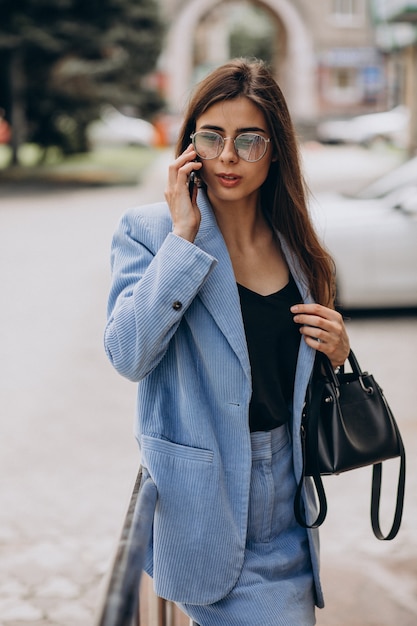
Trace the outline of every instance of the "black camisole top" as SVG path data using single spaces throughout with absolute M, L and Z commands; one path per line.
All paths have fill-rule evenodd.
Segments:
M 298 325 L 293 321 L 293 315 L 289 310 L 292 305 L 301 302 L 301 295 L 291 275 L 288 284 L 281 290 L 270 295 L 263 296 L 243 286 L 238 284 L 243 319 L 252 373 L 252 394 L 249 412 L 249 421 L 250 431 L 268 431 L 288 422 L 291 412 L 296 365 L 301 336 Z

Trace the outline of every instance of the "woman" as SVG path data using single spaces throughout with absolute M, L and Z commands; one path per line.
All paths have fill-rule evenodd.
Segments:
M 317 531 L 300 528 L 293 517 L 293 498 L 302 465 L 300 434 L 301 412 L 316 350 L 326 353 L 335 368 L 345 361 L 350 347 L 342 318 L 333 308 L 333 263 L 315 235 L 307 210 L 294 132 L 282 93 L 263 63 L 234 60 L 215 70 L 198 86 L 186 112 L 175 160 L 170 167 L 165 202 L 134 209 L 123 217 L 114 238 L 112 250 L 112 282 L 105 339 L 107 353 L 116 370 L 138 384 L 136 435 L 139 443 L 145 479 L 155 482 L 158 498 L 146 566 L 158 595 L 174 601 L 201 626 L 307 626 L 315 623 L 314 605 L 324 606 L 320 584 Z M 200 190 L 189 195 L 188 180 L 193 171 L 199 176 Z M 312 512 L 313 502 L 311 491 L 304 496 L 307 515 Z

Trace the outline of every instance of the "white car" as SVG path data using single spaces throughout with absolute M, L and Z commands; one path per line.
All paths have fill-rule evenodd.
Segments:
M 319 234 L 336 262 L 337 292 L 338 305 L 346 309 L 396 308 L 417 307 L 417 156 L 378 179 L 358 194 L 351 196 L 334 193 L 318 194 L 311 204 L 311 212 Z
M 378 140 L 383 140 L 392 143 L 401 147 L 406 147 L 408 138 L 410 115 L 409 110 L 404 106 L 400 105 L 391 110 L 370 114 L 360 115 L 349 119 L 339 120 L 327 120 L 318 124 L 317 129 L 317 137 L 320 142 L 325 143 L 353 143 L 367 146 Z
M 150 123 L 142 119 L 126 116 L 111 106 L 103 107 L 100 118 L 90 124 L 87 130 L 87 136 L 89 143 L 93 148 L 101 146 L 130 145 L 148 146 L 149 147 L 155 146 L 157 142 L 157 132 L 154 126 Z

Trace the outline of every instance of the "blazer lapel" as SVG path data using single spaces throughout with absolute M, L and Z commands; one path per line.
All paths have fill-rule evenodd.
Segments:
M 199 190 L 198 203 L 201 214 L 201 224 L 194 243 L 217 260 L 217 264 L 207 278 L 199 293 L 199 297 L 228 341 L 231 347 L 238 356 L 247 377 L 251 380 L 250 365 L 238 291 L 232 265 L 227 248 L 204 190 Z M 301 410 L 306 388 L 313 366 L 315 351 L 308 347 L 305 342 L 301 340 L 295 384 L 294 411 L 295 415 L 301 414 Z M 305 304 L 313 302 L 305 277 L 301 269 L 297 258 L 288 245 L 284 237 L 278 232 L 283 253 Z
M 198 199 L 198 204 L 201 214 L 201 221 L 200 228 L 194 243 L 217 260 L 217 264 L 207 278 L 200 290 L 198 296 L 210 313 L 239 359 L 247 377 L 251 380 L 250 365 L 238 291 L 232 265 L 228 251 L 212 210 L 205 193 L 200 189 Z
M 301 474 L 303 462 L 300 434 L 301 419 L 307 388 L 313 369 L 315 357 L 315 350 L 309 347 L 303 339 L 300 341 L 300 347 L 298 355 L 296 373 L 294 384 L 293 407 L 293 420 L 292 424 L 293 438 L 293 451 L 295 475 L 298 481 Z M 291 272 L 297 285 L 304 303 L 314 303 L 305 277 L 297 258 L 288 245 L 284 237 L 278 233 L 282 249 L 285 256 Z

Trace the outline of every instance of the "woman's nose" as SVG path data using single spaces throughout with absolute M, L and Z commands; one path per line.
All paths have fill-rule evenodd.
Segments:
M 224 144 L 223 149 L 220 155 L 220 159 L 223 161 L 235 161 L 239 158 L 235 148 L 234 141 L 233 137 L 229 137 L 224 139 Z

